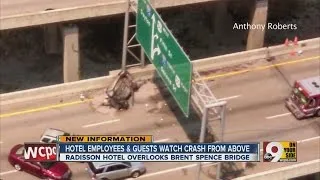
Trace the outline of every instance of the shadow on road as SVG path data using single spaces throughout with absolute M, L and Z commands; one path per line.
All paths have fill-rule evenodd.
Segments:
M 246 167 L 244 167 L 240 166 L 243 165 L 241 162 L 223 162 L 221 168 L 221 175 L 220 179 L 226 180 L 230 180 L 245 175 L 245 169 L 251 169 L 255 167 L 256 165 L 253 163 L 246 162 Z M 209 177 L 211 179 L 216 179 L 217 168 L 216 164 L 215 166 L 211 166 L 207 171 L 203 169 L 203 173 Z
M 176 102 L 173 97 L 167 89 L 165 85 L 158 75 L 157 73 L 154 77 L 153 81 L 159 90 L 160 94 L 165 101 L 171 111 L 174 115 L 177 120 L 178 123 L 180 124 L 184 131 L 187 136 L 191 142 L 195 143 L 199 142 L 199 138 L 201 129 L 201 117 L 191 105 L 190 108 L 190 114 L 188 118 L 186 118 Z M 217 140 L 216 136 L 208 129 L 206 134 L 205 141 L 206 143 L 214 142 Z

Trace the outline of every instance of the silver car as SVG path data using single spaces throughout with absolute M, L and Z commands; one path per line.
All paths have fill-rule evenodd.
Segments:
M 139 162 L 87 162 L 88 165 L 86 169 L 89 173 L 92 179 L 93 180 L 113 180 L 126 178 L 131 177 L 136 178 L 140 176 L 142 174 L 146 172 L 146 169 L 143 163 Z

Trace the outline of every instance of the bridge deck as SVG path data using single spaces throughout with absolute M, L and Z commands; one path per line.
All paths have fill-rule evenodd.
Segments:
M 91 18 L 102 16 L 106 16 L 116 14 L 124 13 L 126 8 L 126 0 L 55 0 L 1 0 L 0 3 L 1 10 L 0 13 L 0 23 L 1 21 L 0 30 L 2 30 L 25 27 L 39 25 L 52 23 L 61 22 Z M 155 8 L 161 8 L 168 7 L 191 4 L 212 1 L 218 1 L 216 0 L 153 0 Z M 44 11 L 49 8 L 56 10 L 53 11 Z
M 87 6 L 100 3 L 121 2 L 124 0 L 70 0 L 66 0 L 68 1 L 62 0 L 1 0 L 0 3 L 1 9 L 0 13 L 1 17 L 3 17 L 22 14 L 33 13 L 43 12 L 45 10 L 49 8 L 56 9 L 62 9 L 75 7 L 82 6 Z

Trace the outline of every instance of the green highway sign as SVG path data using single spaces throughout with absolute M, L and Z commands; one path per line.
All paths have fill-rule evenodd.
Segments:
M 136 21 L 136 37 L 138 41 L 144 50 L 146 54 L 150 60 L 154 65 L 158 73 L 165 83 L 169 90 L 173 96 L 186 117 L 189 117 L 190 99 L 191 87 L 192 69 L 192 65 L 190 60 L 178 43 L 157 12 L 150 4 L 148 0 L 138 0 L 137 16 Z

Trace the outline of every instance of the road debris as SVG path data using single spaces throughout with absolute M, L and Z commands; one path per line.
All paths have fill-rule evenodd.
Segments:
M 131 101 L 133 105 L 134 99 L 134 92 L 135 92 L 145 83 L 143 82 L 134 82 L 133 78 L 129 72 L 125 71 L 121 71 L 118 75 L 114 82 L 106 89 L 105 94 L 106 94 L 105 99 L 103 103 L 103 105 L 112 107 L 118 110 L 125 110 L 129 108 L 129 102 L 131 99 Z

